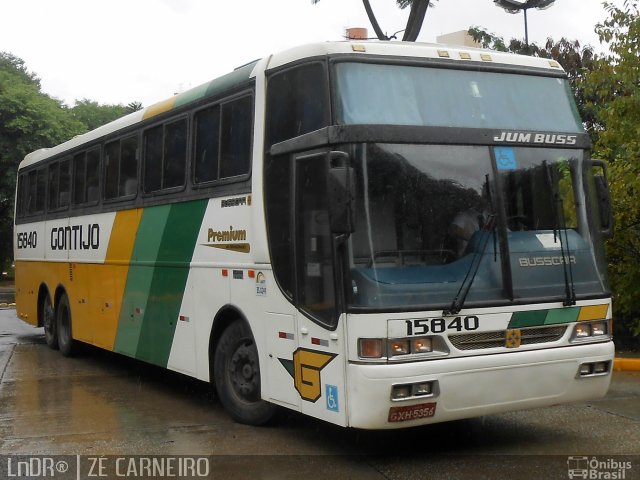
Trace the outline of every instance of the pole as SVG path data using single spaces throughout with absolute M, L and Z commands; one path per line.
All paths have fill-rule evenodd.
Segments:
M 528 50 L 529 43 L 528 40 L 528 34 L 527 15 L 527 8 L 523 9 L 524 13 L 525 34 L 525 43 Z

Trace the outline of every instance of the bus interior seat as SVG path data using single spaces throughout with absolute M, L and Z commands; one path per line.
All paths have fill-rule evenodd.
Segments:
M 127 178 L 124 184 L 124 188 L 123 195 L 126 196 L 133 195 L 137 193 L 137 179 L 135 178 Z

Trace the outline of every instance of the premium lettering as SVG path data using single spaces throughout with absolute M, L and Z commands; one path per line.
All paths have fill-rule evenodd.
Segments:
M 246 241 L 247 237 L 246 230 L 234 230 L 232 225 L 228 230 L 221 231 L 217 231 L 210 228 L 208 230 L 208 242 L 216 241 L 217 242 Z

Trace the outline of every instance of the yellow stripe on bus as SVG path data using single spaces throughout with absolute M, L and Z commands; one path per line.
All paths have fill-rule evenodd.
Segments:
M 607 314 L 609 305 L 607 304 L 603 304 L 599 305 L 587 306 L 582 306 L 578 317 L 578 321 L 593 320 L 605 319 Z
M 93 342 L 97 345 L 112 351 L 114 346 L 118 325 L 118 321 L 126 284 L 130 261 L 143 209 L 134 210 L 120 211 L 116 215 L 105 259 L 105 265 L 87 265 L 95 271 L 89 272 L 90 278 L 95 279 L 100 284 L 95 286 L 93 292 L 98 298 L 98 302 L 92 302 L 91 315 L 99 320 L 93 324 Z
M 155 104 L 147 108 L 143 115 L 143 120 L 145 120 L 152 117 L 166 112 L 170 110 L 174 107 L 176 100 L 175 96 L 168 99 Z

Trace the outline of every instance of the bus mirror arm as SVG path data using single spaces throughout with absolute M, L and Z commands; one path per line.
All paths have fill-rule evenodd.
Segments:
M 611 238 L 613 235 L 614 223 L 610 194 L 606 172 L 606 163 L 602 160 L 591 159 L 591 161 L 593 166 L 601 169 L 602 173 L 594 175 L 594 180 L 598 205 L 599 203 L 601 233 L 606 238 Z
M 328 187 L 328 199 L 330 223 L 332 233 L 337 234 L 352 234 L 355 228 L 354 222 L 355 218 L 355 176 L 354 169 L 350 166 L 349 157 L 347 153 L 339 151 L 331 151 L 329 154 Z

